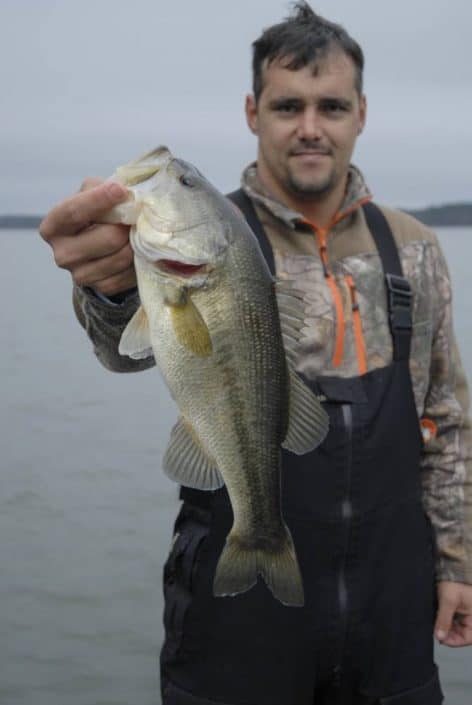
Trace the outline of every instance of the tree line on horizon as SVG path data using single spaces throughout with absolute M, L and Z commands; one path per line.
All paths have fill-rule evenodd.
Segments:
M 472 203 L 456 203 L 437 206 L 433 206 L 421 209 L 401 209 L 418 219 L 421 222 L 428 226 L 446 227 L 461 226 L 472 226 Z M 14 214 L 10 215 L 0 215 L 0 229 L 38 229 L 43 216 L 37 215 Z

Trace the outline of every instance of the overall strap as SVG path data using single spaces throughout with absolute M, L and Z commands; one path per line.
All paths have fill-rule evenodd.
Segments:
M 390 328 L 393 341 L 394 355 L 394 360 L 409 360 L 412 331 L 412 291 L 409 282 L 405 279 L 397 247 L 390 227 L 381 210 L 370 201 L 362 206 L 369 229 L 374 239 L 382 264 L 385 275 L 388 311 Z
M 258 240 L 261 249 L 272 275 L 275 276 L 275 263 L 272 249 L 266 234 L 258 217 L 251 199 L 247 195 L 241 188 L 226 195 L 243 213 L 248 223 Z

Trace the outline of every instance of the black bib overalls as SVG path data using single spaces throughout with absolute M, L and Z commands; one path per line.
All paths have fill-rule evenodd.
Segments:
M 304 582 L 306 606 L 296 609 L 280 605 L 260 579 L 255 588 L 235 597 L 213 598 L 212 586 L 216 565 L 233 520 L 226 489 L 210 492 L 181 489 L 183 504 L 176 522 L 174 543 L 164 571 L 166 640 L 161 655 L 163 703 L 167 705 L 320 705 L 386 703 L 393 705 L 441 705 L 442 695 L 433 658 L 433 628 L 435 609 L 434 552 L 431 526 L 422 508 L 419 471 L 422 440 L 409 371 L 411 327 L 411 292 L 404 278 L 393 237 L 380 211 L 373 204 L 363 207 L 385 270 L 394 355 L 391 365 L 351 379 L 324 377 L 308 383 L 324 400 L 323 404 L 330 417 L 330 431 L 324 443 L 313 452 L 300 457 L 283 450 L 282 477 L 283 514 L 292 534 Z M 248 198 L 240 191 L 230 196 L 243 208 L 273 272 L 274 262 L 270 246 Z

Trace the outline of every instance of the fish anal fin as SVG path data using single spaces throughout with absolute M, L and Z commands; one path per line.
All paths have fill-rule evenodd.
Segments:
M 126 355 L 134 359 L 143 359 L 152 355 L 152 351 L 151 340 L 148 321 L 146 314 L 142 306 L 140 306 L 128 323 L 122 334 L 120 341 L 118 350 L 121 355 Z
M 282 444 L 284 448 L 300 455 L 316 448 L 325 438 L 329 429 L 329 418 L 317 397 L 294 371 L 289 371 L 289 418 L 286 438 Z
M 204 450 L 193 428 L 184 418 L 180 417 L 172 430 L 168 446 L 164 456 L 163 463 L 164 470 L 168 477 L 182 485 L 202 490 L 214 490 L 224 486 L 224 481 L 214 462 Z
M 199 357 L 208 357 L 212 355 L 213 348 L 209 331 L 207 325 L 196 307 L 189 296 L 183 304 L 169 306 L 172 324 L 175 335 L 178 342 Z

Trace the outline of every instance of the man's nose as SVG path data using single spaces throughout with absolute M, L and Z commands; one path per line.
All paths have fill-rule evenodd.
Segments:
M 299 115 L 298 134 L 298 138 L 306 140 L 313 140 L 315 141 L 321 139 L 322 135 L 322 129 L 320 117 L 315 107 L 308 107 Z

